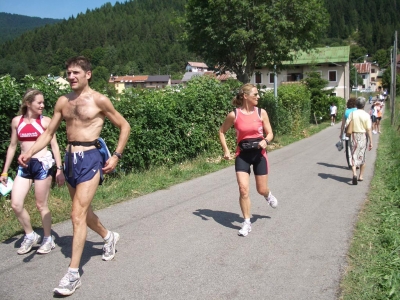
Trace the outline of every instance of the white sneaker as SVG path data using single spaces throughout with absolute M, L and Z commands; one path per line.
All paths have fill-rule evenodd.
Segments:
M 32 232 L 34 233 L 34 238 L 33 240 L 29 239 L 25 234 L 25 236 L 20 248 L 17 251 L 17 253 L 21 255 L 24 254 L 28 253 L 32 248 L 33 246 L 37 246 L 41 237 L 36 232 Z
M 65 276 L 61 279 L 58 287 L 53 290 L 54 294 L 66 296 L 73 294 L 77 288 L 81 287 L 81 281 L 79 275 L 75 276 L 73 273 L 67 272 Z
M 50 252 L 51 250 L 55 248 L 55 243 L 52 236 L 51 241 L 44 242 L 44 237 L 41 245 L 37 251 L 37 253 L 42 254 L 46 254 Z
M 268 197 L 265 197 L 265 198 L 268 203 L 272 208 L 276 208 L 278 205 L 278 201 L 275 196 L 273 196 L 270 190 Z
M 238 231 L 238 235 L 246 237 L 244 236 L 247 236 L 251 231 L 251 223 L 248 223 L 244 222 L 242 228 Z
M 116 251 L 116 245 L 120 238 L 119 234 L 115 232 L 111 232 L 111 236 L 109 242 L 104 244 L 103 249 L 103 253 L 102 258 L 104 261 L 108 261 L 113 259 L 115 255 Z

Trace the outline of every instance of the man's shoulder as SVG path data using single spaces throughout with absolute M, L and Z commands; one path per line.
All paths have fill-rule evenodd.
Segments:
M 73 100 L 76 96 L 75 97 L 73 92 L 69 92 L 71 93 L 65 94 L 63 95 L 58 98 L 59 101 L 66 101 Z
M 96 91 L 93 91 L 92 94 L 93 99 L 96 105 L 100 107 L 101 106 L 105 105 L 109 105 L 111 102 L 109 98 L 107 96 Z

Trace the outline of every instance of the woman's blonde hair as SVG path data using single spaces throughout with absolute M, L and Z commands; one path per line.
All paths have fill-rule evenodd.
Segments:
M 30 104 L 34 101 L 36 96 L 38 95 L 42 95 L 44 94 L 40 91 L 36 89 L 29 88 L 25 93 L 22 101 L 20 109 L 18 113 L 20 115 L 25 115 L 27 112 L 28 104 Z
M 232 100 L 232 104 L 236 107 L 239 107 L 243 105 L 244 95 L 244 94 L 248 94 L 249 95 L 254 87 L 256 88 L 255 84 L 247 83 L 241 87 L 236 95 Z

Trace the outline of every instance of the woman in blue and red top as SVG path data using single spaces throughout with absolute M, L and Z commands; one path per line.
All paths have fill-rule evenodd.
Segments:
M 273 138 L 273 134 L 267 112 L 263 109 L 257 107 L 259 96 L 257 87 L 252 84 L 245 84 L 240 89 L 238 93 L 234 98 L 232 102 L 236 107 L 234 111 L 230 112 L 227 116 L 219 131 L 220 140 L 224 153 L 224 159 L 231 159 L 231 155 L 226 143 L 225 134 L 233 125 L 236 131 L 237 143 L 235 163 L 235 170 L 240 194 L 239 201 L 244 220 L 243 226 L 239 231 L 239 235 L 243 236 L 247 236 L 251 229 L 250 215 L 251 203 L 249 196 L 250 166 L 253 165 L 253 169 L 256 181 L 256 187 L 259 194 L 264 196 L 268 203 L 272 208 L 276 208 L 278 204 L 277 199 L 272 195 L 268 185 L 268 170 L 267 145 Z
M 30 189 L 33 181 L 34 181 L 36 204 L 41 216 L 44 234 L 41 244 L 37 252 L 41 254 L 49 253 L 55 246 L 54 242 L 51 236 L 51 215 L 48 205 L 48 200 L 52 179 L 54 172 L 52 166 L 54 162 L 52 155 L 48 152 L 46 147 L 37 153 L 26 168 L 19 166 L 13 185 L 11 196 L 11 205 L 17 218 L 25 232 L 25 236 L 21 246 L 16 253 L 21 254 L 25 254 L 30 252 L 31 248 L 40 242 L 40 236 L 33 230 L 28 212 L 24 207 L 25 198 Z M 30 149 L 37 139 L 46 129 L 49 124 L 51 119 L 42 115 L 44 107 L 44 98 L 42 93 L 38 90 L 32 89 L 28 89 L 24 96 L 20 110 L 19 115 L 13 118 L 11 125 L 11 139 L 3 169 L 0 179 L 1 184 L 7 185 L 8 171 L 15 153 L 19 141 L 22 154 Z M 56 164 L 57 168 L 56 181 L 61 186 L 65 180 L 62 170 L 62 162 L 58 145 L 55 136 L 51 142 L 51 146 Z

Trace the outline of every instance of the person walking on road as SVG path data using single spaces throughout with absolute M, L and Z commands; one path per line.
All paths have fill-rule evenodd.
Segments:
M 375 103 L 371 105 L 370 112 L 371 119 L 372 125 L 372 134 L 376 134 L 377 133 L 376 128 L 377 128 L 376 124 L 377 120 L 377 111 L 375 105 Z
M 238 233 L 241 236 L 247 236 L 251 231 L 250 213 L 251 207 L 251 202 L 249 196 L 250 166 L 252 165 L 255 176 L 257 192 L 264 197 L 269 205 L 273 208 L 278 207 L 278 201 L 272 194 L 268 186 L 268 169 L 267 146 L 269 142 L 273 139 L 273 133 L 267 112 L 263 109 L 257 107 L 259 96 L 257 87 L 252 84 L 246 84 L 242 86 L 232 102 L 236 108 L 228 114 L 224 122 L 219 130 L 219 137 L 224 153 L 224 159 L 231 159 L 231 155 L 227 144 L 225 134 L 233 125 L 236 131 L 237 145 L 236 151 L 235 166 L 236 176 L 239 188 L 239 203 L 244 219 L 244 223 Z M 267 134 L 264 138 L 264 132 Z
M 107 261 L 114 258 L 116 251 L 116 245 L 119 239 L 119 234 L 108 230 L 103 226 L 91 206 L 97 187 L 102 182 L 103 174 L 112 172 L 121 158 L 130 133 L 130 126 L 120 113 L 116 111 L 110 100 L 105 96 L 91 89 L 88 85 L 92 75 L 90 62 L 84 56 L 72 57 L 66 62 L 67 76 L 72 92 L 59 98 L 55 106 L 54 115 L 47 129 L 40 137 L 28 152 L 22 154 L 19 158 L 19 163 L 24 166 L 28 163 L 33 155 L 49 143 L 63 119 L 66 121 L 66 127 L 68 142 L 65 158 L 65 171 L 69 192 L 72 199 L 72 208 L 71 217 L 73 228 L 72 256 L 68 271 L 61 280 L 58 287 L 54 289 L 54 294 L 65 295 L 71 295 L 81 284 L 79 272 L 80 263 L 87 233 L 87 225 L 105 240 L 102 259 Z M 119 138 L 116 150 L 103 166 L 103 159 L 98 147 L 98 139 L 106 117 L 120 130 Z
M 351 135 L 351 150 L 352 152 L 351 163 L 353 175 L 352 180 L 353 185 L 357 185 L 357 181 L 363 181 L 363 177 L 365 168 L 365 163 L 366 149 L 371 150 L 373 146 L 372 142 L 371 125 L 371 119 L 369 114 L 364 110 L 365 104 L 365 99 L 360 97 L 361 98 L 357 98 L 356 103 L 357 110 L 352 112 L 349 116 L 346 122 L 347 127 L 352 120 L 353 124 L 353 131 Z M 359 167 L 360 171 L 358 178 L 356 168 Z
M 352 112 L 356 110 L 357 110 L 356 105 L 356 99 L 355 97 L 351 97 L 347 102 L 346 107 L 347 105 L 347 107 L 343 116 L 342 121 L 340 134 L 339 139 L 341 139 L 345 141 L 345 150 L 346 160 L 349 168 L 351 168 L 351 164 L 350 159 L 351 161 L 351 155 L 350 138 L 346 136 L 345 131 L 345 127 L 346 121 L 351 113 Z
M 21 255 L 31 252 L 32 247 L 37 246 L 41 238 L 33 229 L 30 220 L 30 216 L 28 212 L 24 207 L 25 198 L 29 191 L 33 181 L 35 190 L 36 206 L 39 211 L 41 216 L 44 235 L 40 246 L 36 253 L 42 254 L 46 254 L 56 247 L 51 235 L 51 213 L 48 207 L 48 199 L 53 175 L 54 177 L 54 159 L 57 166 L 56 177 L 56 181 L 60 187 L 64 183 L 65 179 L 62 173 L 62 162 L 58 143 L 54 134 L 50 142 L 53 155 L 47 149 L 47 145 L 40 148 L 26 167 L 19 167 L 13 185 L 11 195 L 11 206 L 19 222 L 23 228 L 25 233 L 24 239 L 17 253 Z M 8 175 L 8 170 L 14 157 L 19 142 L 21 153 L 26 153 L 32 146 L 40 135 L 45 132 L 50 122 L 50 118 L 42 115 L 44 107 L 44 98 L 41 91 L 34 89 L 28 89 L 24 95 L 19 113 L 19 115 L 13 118 L 11 124 L 11 138 L 6 157 L 2 173 L 0 178 L 1 184 L 7 185 Z
M 331 125 L 331 126 L 335 125 L 337 112 L 337 106 L 333 103 L 331 103 L 330 109 Z
M 383 101 L 376 101 L 375 103 L 376 117 L 376 121 L 375 134 L 381 133 L 380 128 L 380 124 L 382 117 L 383 105 Z

